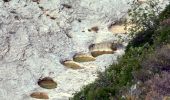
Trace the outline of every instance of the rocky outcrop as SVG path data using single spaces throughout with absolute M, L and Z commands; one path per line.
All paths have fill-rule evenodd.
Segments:
M 127 3 L 133 0 L 99 0 L 77 0 L 0 0 L 0 68 L 0 100 L 10 100 L 14 95 L 16 100 L 28 99 L 23 97 L 23 96 L 36 89 L 42 89 L 35 83 L 40 76 L 48 76 L 52 75 L 55 79 L 47 80 L 43 80 L 39 81 L 39 86 L 47 88 L 55 88 L 56 91 L 50 90 L 51 95 L 55 95 L 49 99 L 60 100 L 64 100 L 69 98 L 74 92 L 79 90 L 80 88 L 88 83 L 93 82 L 96 78 L 98 70 L 106 66 L 112 63 L 112 59 L 116 59 L 117 55 L 113 55 L 99 58 L 93 62 L 94 64 L 88 61 L 86 65 L 81 64 L 74 61 L 67 61 L 63 64 L 69 67 L 64 67 L 60 62 L 61 59 L 71 59 L 73 55 L 72 53 L 89 52 L 88 45 L 95 43 L 102 43 L 107 40 L 108 41 L 117 41 L 118 39 L 115 35 L 108 31 L 108 27 L 107 26 L 124 16 L 129 6 L 128 7 Z M 115 51 L 113 49 L 107 48 L 109 52 Z M 56 82 L 61 84 L 57 86 L 57 84 L 52 80 L 58 80 Z M 84 69 L 79 69 L 81 65 Z M 78 69 L 79 70 L 72 70 L 72 68 Z M 94 54 L 95 57 L 100 54 Z M 84 67 L 87 65 L 91 67 Z

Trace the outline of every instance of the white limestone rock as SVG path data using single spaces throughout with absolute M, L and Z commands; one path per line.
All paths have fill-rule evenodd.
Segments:
M 97 58 L 96 61 L 92 62 L 83 63 L 83 69 L 74 70 L 64 67 L 60 62 L 61 59 L 72 58 L 75 53 L 80 52 L 89 52 L 88 46 L 94 43 L 98 43 L 108 41 L 116 41 L 118 40 L 113 33 L 109 32 L 107 27 L 112 23 L 123 16 L 126 12 L 128 7 L 127 2 L 131 2 L 128 0 L 42 0 L 38 3 L 31 0 L 13 0 L 4 3 L 3 0 L 0 0 L 0 68 L 0 94 L 1 100 L 14 100 L 10 98 L 15 96 L 15 100 L 31 100 L 29 95 L 33 90 L 41 91 L 41 88 L 37 84 L 37 80 L 41 77 L 51 77 L 55 80 L 57 80 L 57 88 L 52 90 L 46 90 L 51 100 L 68 100 L 69 96 L 70 98 L 74 92 L 80 90 L 81 87 L 88 84 L 92 82 L 96 79 L 98 70 L 103 71 L 105 67 L 111 64 L 116 60 L 117 56 L 122 54 L 124 52 L 118 52 L 113 55 L 104 55 Z M 97 33 L 95 32 L 89 32 L 88 29 L 97 25 L 99 29 Z M 63 7 L 62 3 L 65 4 L 71 5 L 71 8 Z

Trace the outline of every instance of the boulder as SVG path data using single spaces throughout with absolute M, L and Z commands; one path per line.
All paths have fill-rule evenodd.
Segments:
M 49 99 L 49 97 L 47 93 L 43 92 L 34 92 L 31 94 L 29 95 L 33 98 L 40 99 Z
M 84 62 L 95 61 L 96 59 L 90 54 L 81 53 L 79 54 L 75 54 L 73 58 L 74 61 L 79 62 Z
M 71 60 L 65 60 L 67 61 L 63 61 L 62 64 L 67 67 L 69 68 L 76 69 L 80 69 L 81 68 L 79 63 L 76 62 Z
M 46 77 L 42 79 L 39 79 L 38 84 L 40 87 L 47 89 L 53 89 L 57 88 L 57 84 L 53 79 L 49 77 Z

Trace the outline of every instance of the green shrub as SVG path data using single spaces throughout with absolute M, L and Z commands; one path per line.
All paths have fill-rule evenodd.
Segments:
M 170 5 L 167 5 L 164 11 L 163 11 L 159 14 L 159 18 L 161 21 L 170 17 Z
M 162 44 L 166 44 L 170 42 L 170 26 L 162 26 L 164 27 L 160 27 L 160 29 L 156 31 L 154 36 L 155 44 L 155 45 Z
M 140 3 L 136 0 L 134 0 L 131 4 L 131 9 L 129 9 L 128 14 L 129 15 L 128 20 L 127 20 L 125 25 L 127 30 L 130 31 L 130 35 L 131 37 L 135 37 L 137 33 L 141 31 L 141 32 L 149 30 L 151 31 L 152 29 L 152 31 L 156 29 L 159 24 L 159 16 L 158 16 L 161 9 L 161 7 L 157 4 L 159 4 L 159 0 L 147 0 L 146 3 L 142 4 Z M 133 26 L 129 28 L 126 27 L 130 24 L 134 25 Z

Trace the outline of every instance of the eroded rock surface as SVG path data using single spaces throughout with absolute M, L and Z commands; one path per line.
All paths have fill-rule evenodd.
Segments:
M 50 96 L 50 100 L 68 100 L 69 96 L 70 98 L 74 92 L 79 90 L 82 86 L 94 81 L 97 76 L 97 71 L 104 71 L 105 67 L 115 62 L 117 57 L 123 53 L 123 49 L 112 55 L 103 55 L 99 57 L 93 62 L 83 63 L 83 69 L 73 70 L 63 66 L 60 62 L 61 59 L 71 59 L 75 53 L 81 52 L 85 53 L 89 52 L 88 46 L 91 44 L 104 42 L 107 41 L 117 41 L 118 37 L 113 34 L 114 33 L 109 32 L 107 26 L 113 23 L 120 18 L 126 13 L 128 7 L 127 2 L 130 2 L 132 0 L 92 0 L 0 0 L 0 68 L 0 100 L 11 100 L 11 97 L 15 97 L 15 100 L 32 100 L 29 95 L 32 91 L 37 90 L 42 90 L 41 86 L 38 86 L 37 82 L 40 77 L 51 77 L 55 80 L 57 80 L 57 88 L 50 90 L 45 90 Z M 94 30 L 89 32 L 88 29 L 93 29 Z M 97 26 L 97 28 L 93 27 Z M 121 35 L 125 37 L 127 36 Z

